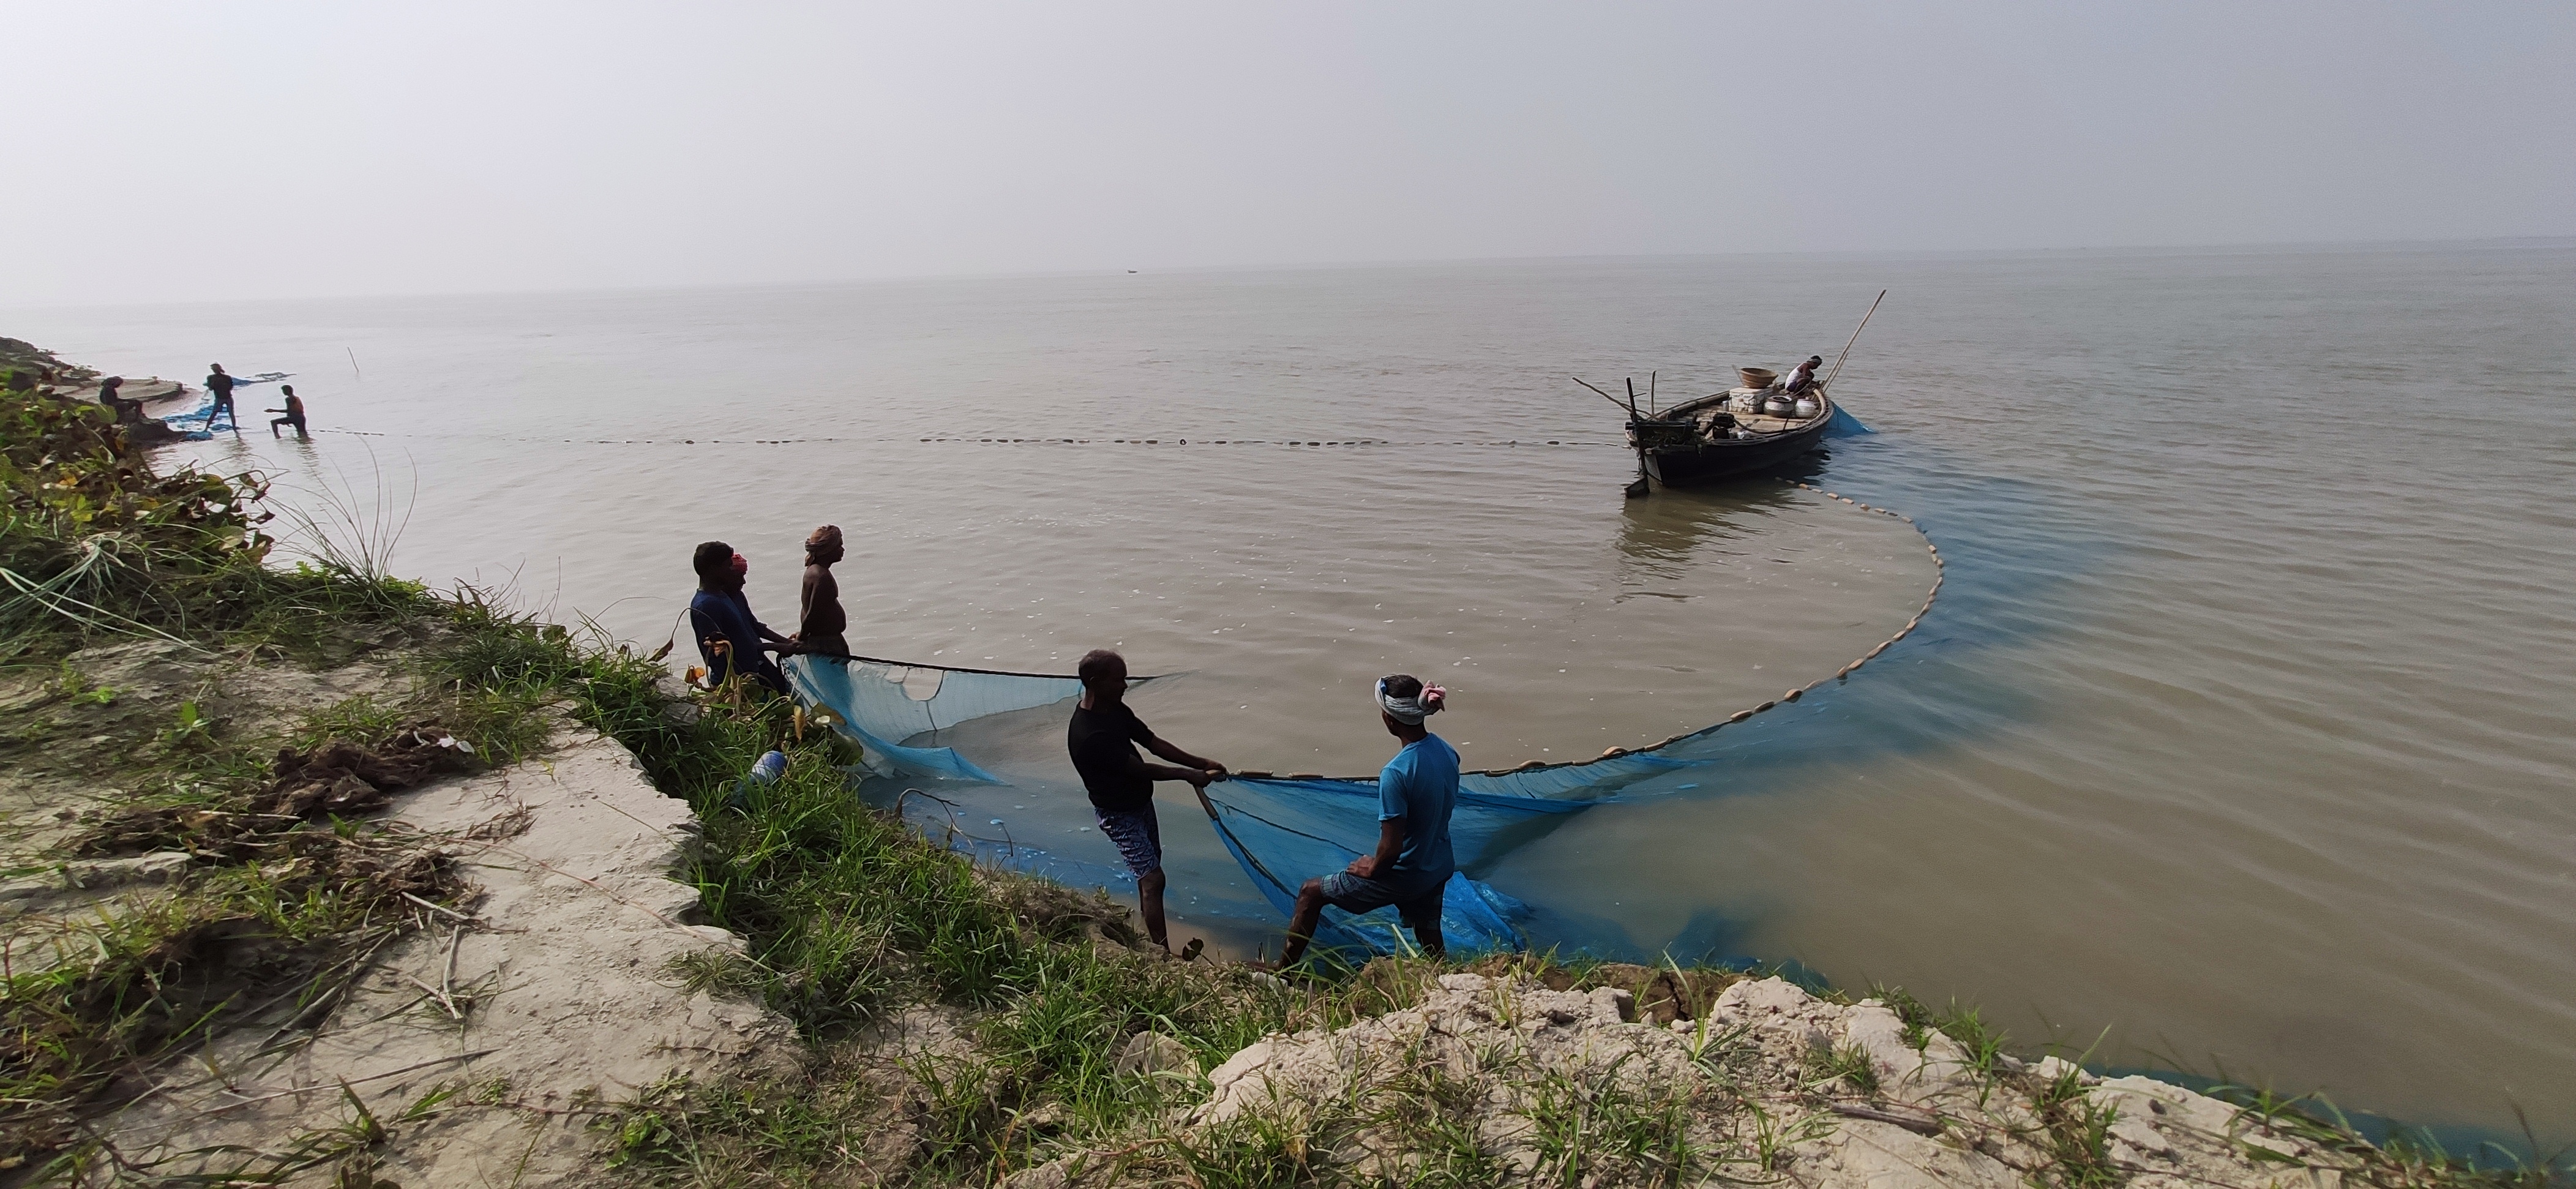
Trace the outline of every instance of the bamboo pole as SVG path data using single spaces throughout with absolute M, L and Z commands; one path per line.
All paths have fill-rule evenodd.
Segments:
M 1578 383 L 1600 395 L 1605 399 L 1629 412 L 1633 419 L 1636 415 L 1636 411 L 1631 405 L 1622 402 L 1616 397 L 1578 377 L 1571 377 Z
M 1875 311 L 1886 295 L 1887 291 L 1883 288 L 1846 345 L 1827 378 L 1824 386 L 1829 390 L 1834 377 L 1838 376 L 1839 370 L 1862 331 L 1874 315 Z

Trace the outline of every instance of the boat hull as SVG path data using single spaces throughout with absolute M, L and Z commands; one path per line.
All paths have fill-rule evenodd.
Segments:
M 1707 485 L 1773 468 L 1798 458 L 1815 449 L 1825 433 L 1828 416 L 1793 431 L 1746 440 L 1710 440 L 1691 445 L 1659 445 L 1640 450 L 1647 475 L 1657 484 L 1673 488 Z

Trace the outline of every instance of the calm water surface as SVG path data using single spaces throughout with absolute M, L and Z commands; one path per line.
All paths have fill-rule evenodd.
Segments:
M 753 559 L 755 604 L 784 628 L 803 533 L 829 520 L 851 535 L 842 577 L 860 650 L 972 666 L 1056 670 L 1097 644 L 1181 677 L 1139 700 L 1161 733 L 1241 767 L 1363 773 L 1388 753 L 1365 696 L 1370 678 L 1410 669 L 1458 691 L 1441 729 L 1480 765 L 1577 757 L 1699 726 L 1836 669 L 1905 622 L 1932 576 L 1910 531 L 1775 483 L 1625 502 L 1616 413 L 1565 379 L 1659 375 L 1666 399 L 1836 345 L 1878 287 L 1894 289 L 1838 390 L 1881 434 L 1840 442 L 1812 469 L 1823 485 L 1912 513 L 1944 551 L 1950 582 L 1922 630 L 1844 683 L 1727 733 L 1721 773 L 1579 815 L 1480 873 L 1540 907 L 1533 934 L 1622 952 L 1794 959 L 1847 986 L 1879 980 L 1982 1003 L 2026 1041 L 2058 1036 L 2113 1060 L 2228 1072 L 2418 1121 L 2509 1127 L 2516 1102 L 2552 1137 L 2576 1137 L 2576 525 L 2576 245 L 2485 248 L 1585 262 L 17 312 L 5 330 L 130 376 L 291 370 L 327 431 L 307 447 L 252 435 L 193 448 L 213 464 L 260 467 L 410 508 L 398 570 L 512 587 L 521 600 L 658 645 L 686 600 L 688 546 L 720 536 Z M 967 827 L 1042 848 L 1075 875 L 1105 861 L 1042 715 L 958 732 L 1015 785 L 957 795 Z M 1194 812 L 1166 813 L 1182 925 L 1238 942 L 1272 926 Z M 1090 445 L 922 442 L 955 438 L 1092 438 Z

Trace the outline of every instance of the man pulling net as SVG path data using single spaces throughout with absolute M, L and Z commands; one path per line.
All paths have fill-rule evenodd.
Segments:
M 1422 950 L 1435 958 L 1446 954 L 1441 928 L 1444 888 L 1456 868 L 1449 829 L 1458 798 L 1460 772 L 1458 752 L 1423 725 L 1428 717 L 1444 708 L 1446 691 L 1407 674 L 1380 678 L 1375 688 L 1383 726 L 1404 745 L 1382 770 L 1378 783 L 1380 834 L 1375 852 L 1353 860 L 1343 871 L 1306 881 L 1300 890 L 1281 957 L 1282 966 L 1299 962 L 1313 937 L 1326 903 L 1356 915 L 1394 904 Z
M 1100 831 L 1115 844 L 1137 882 L 1140 912 L 1152 943 L 1169 951 L 1163 894 L 1166 882 L 1153 790 L 1155 781 L 1187 781 L 1207 809 L 1206 784 L 1227 777 L 1226 765 L 1188 753 L 1155 735 L 1124 702 L 1129 678 L 1124 657 L 1111 650 L 1095 650 L 1082 657 L 1076 670 L 1084 691 L 1068 725 L 1068 751 L 1092 803 Z M 1135 748 L 1141 744 L 1176 767 L 1146 763 Z M 1185 956 L 1195 956 L 1201 942 L 1193 941 Z

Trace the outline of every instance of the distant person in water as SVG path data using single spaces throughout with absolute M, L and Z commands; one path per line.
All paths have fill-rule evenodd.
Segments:
M 1808 360 L 1800 364 L 1791 375 L 1781 382 L 1782 390 L 1792 394 L 1806 392 L 1814 382 L 1814 374 L 1823 362 L 1820 356 L 1811 356 Z
M 805 652 L 828 656 L 846 657 L 851 653 L 846 639 L 847 616 L 839 600 L 837 581 L 829 568 L 845 556 L 843 532 L 837 526 L 825 525 L 815 530 L 805 543 L 806 564 L 800 596 L 800 628 L 793 638 Z
M 1381 832 L 1375 852 L 1352 861 L 1342 872 L 1304 882 L 1293 912 L 1280 964 L 1290 966 L 1302 958 L 1327 903 L 1357 915 L 1392 904 L 1424 952 L 1437 959 L 1446 953 L 1440 925 L 1444 887 L 1455 868 L 1450 827 L 1459 787 L 1459 755 L 1449 744 L 1426 729 L 1424 720 L 1444 707 L 1446 691 L 1409 675 L 1394 675 L 1379 679 L 1375 691 L 1383 726 L 1404 745 L 1379 774 Z
M 781 696 L 789 692 L 787 680 L 766 651 L 794 652 L 794 644 L 765 627 L 752 613 L 744 593 L 748 563 L 725 542 L 709 541 L 697 546 L 691 561 L 701 586 L 689 605 L 689 617 L 712 683 L 720 685 L 739 669 Z
M 220 363 L 210 364 L 211 372 L 204 382 L 212 400 L 208 415 L 207 428 L 212 431 L 218 417 L 224 418 L 232 429 L 238 430 L 238 420 L 234 405 L 233 392 L 236 382 L 224 369 Z
M 281 385 L 284 407 L 263 410 L 285 414 L 270 421 L 273 437 L 282 437 L 279 426 L 290 425 L 297 429 L 299 438 L 308 438 L 305 407 L 291 385 Z
M 1070 757 L 1090 797 L 1101 832 L 1115 844 L 1137 880 L 1141 911 L 1149 938 L 1157 945 L 1169 951 L 1163 896 L 1165 884 L 1157 818 L 1152 797 L 1154 781 L 1188 782 L 1212 815 L 1203 790 L 1209 782 L 1226 777 L 1225 765 L 1190 754 L 1156 736 L 1123 701 L 1128 679 L 1127 665 L 1118 652 L 1097 649 L 1081 657 L 1077 670 L 1084 692 L 1068 728 Z M 1146 763 L 1135 747 L 1139 744 L 1177 767 Z M 1183 956 L 1195 956 L 1196 942 Z

